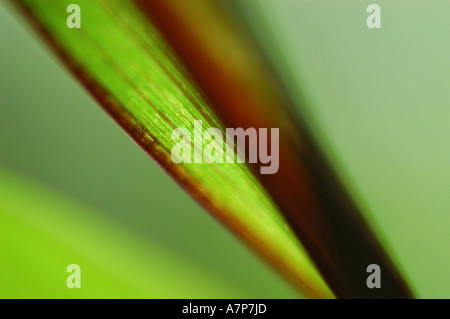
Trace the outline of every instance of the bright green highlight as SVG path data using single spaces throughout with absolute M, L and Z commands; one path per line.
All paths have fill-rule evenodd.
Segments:
M 213 272 L 163 249 L 147 237 L 110 218 L 90 207 L 76 201 L 61 192 L 52 189 L 0 167 L 0 246 L 1 250 L 0 277 L 0 298 L 193 298 L 228 298 L 241 294 L 238 287 L 231 284 Z M 81 267 L 81 289 L 69 289 L 66 285 L 66 267 L 74 262 Z

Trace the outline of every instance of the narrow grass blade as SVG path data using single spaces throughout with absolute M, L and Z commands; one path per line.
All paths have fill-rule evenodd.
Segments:
M 293 234 L 286 230 L 286 222 L 258 180 L 246 164 L 173 164 L 169 153 L 174 144 L 170 136 L 174 128 L 183 127 L 194 133 L 194 120 L 203 120 L 203 127 L 218 127 L 224 130 L 224 126 L 171 49 L 157 30 L 131 2 L 126 0 L 81 0 L 77 1 L 83 12 L 82 29 L 68 29 L 66 25 L 66 8 L 72 1 L 36 0 L 21 0 L 16 3 L 67 66 L 104 108 L 130 135 L 149 154 L 176 180 L 204 206 L 281 272 L 297 287 L 311 297 L 330 299 L 333 295 L 301 245 Z M 196 150 L 205 145 L 195 145 Z

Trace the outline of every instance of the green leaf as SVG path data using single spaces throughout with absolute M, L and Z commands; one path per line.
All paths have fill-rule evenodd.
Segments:
M 82 29 L 69 29 L 66 25 L 66 9 L 71 1 L 35 0 L 22 0 L 20 6 L 59 56 L 104 108 L 130 135 L 146 151 L 174 178 L 205 207 L 280 271 L 297 287 L 312 297 L 329 297 L 333 296 L 295 236 L 287 230 L 286 222 L 260 183 L 245 164 L 174 164 L 171 159 L 170 152 L 175 143 L 171 138 L 172 129 L 179 127 L 187 128 L 193 135 L 194 129 L 194 120 L 202 120 L 204 127 L 218 127 L 224 130 L 224 126 L 214 113 L 167 44 L 159 33 L 130 1 L 110 0 L 99 1 L 81 0 L 76 2 L 82 9 Z M 198 150 L 203 145 L 194 145 Z

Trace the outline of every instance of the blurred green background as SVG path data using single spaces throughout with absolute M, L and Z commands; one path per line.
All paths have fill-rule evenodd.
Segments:
M 263 18 L 258 19 L 268 26 L 265 30 L 274 42 L 269 46 L 279 48 L 279 54 L 272 57 L 290 62 L 282 71 L 292 75 L 291 89 L 295 92 L 302 90 L 308 101 L 310 121 L 315 120 L 314 129 L 332 161 L 364 210 L 368 219 L 418 296 L 425 298 L 450 298 L 450 71 L 450 2 L 443 0 L 391 0 L 368 1 L 355 0 L 325 1 L 301 0 L 264 1 L 252 0 L 246 7 L 251 18 L 251 6 L 257 5 Z M 368 29 L 366 7 L 375 2 L 381 7 L 382 29 Z
M 0 7 L 1 52 L 0 59 L 0 167 L 0 297 L 156 297 L 283 298 L 300 297 L 295 291 L 192 200 L 114 123 L 71 77 L 26 26 L 1 2 Z M 450 298 L 449 248 L 450 204 L 450 89 L 450 43 L 447 39 L 450 31 L 450 4 L 446 1 L 376 1 L 382 7 L 382 29 L 370 30 L 365 26 L 367 1 L 251 0 L 242 5 L 246 18 L 261 31 L 260 37 L 273 52 L 273 62 L 280 72 L 292 75 L 291 91 L 304 93 L 309 103 L 308 119 L 315 122 L 314 130 L 339 172 L 367 214 L 368 218 L 419 297 Z M 82 270 L 82 289 L 67 289 L 65 267 L 71 263 L 78 263 Z

